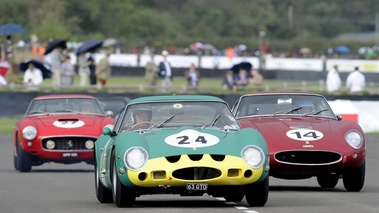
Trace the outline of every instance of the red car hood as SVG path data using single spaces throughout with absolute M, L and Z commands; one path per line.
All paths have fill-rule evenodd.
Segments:
M 276 117 L 270 116 L 266 117 L 261 117 L 239 118 L 237 119 L 243 128 L 248 127 L 252 127 L 258 129 L 265 138 L 271 154 L 278 151 L 289 150 L 299 150 L 303 149 L 312 150 L 333 150 L 337 147 L 341 148 L 341 150 L 350 150 L 351 148 L 345 141 L 344 136 L 346 131 L 353 128 L 350 122 L 346 122 L 320 117 L 315 117 L 275 116 Z
M 89 135 L 96 135 L 100 134 L 103 127 L 103 125 L 109 124 L 113 124 L 113 119 L 102 115 L 78 114 L 64 114 L 60 115 L 56 115 L 36 116 L 32 116 L 28 118 L 34 122 L 38 129 L 48 134 L 80 134 L 78 133 Z

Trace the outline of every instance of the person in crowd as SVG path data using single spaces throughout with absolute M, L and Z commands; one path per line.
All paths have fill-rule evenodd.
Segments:
M 101 59 L 99 63 L 96 67 L 95 74 L 98 80 L 98 88 L 100 89 L 106 86 L 107 80 L 110 77 L 111 73 L 111 67 L 109 63 L 109 58 L 114 49 L 110 48 L 105 48 L 104 51 L 105 53 L 105 57 Z
M 28 64 L 28 69 L 25 71 L 23 81 L 25 85 L 30 86 L 39 86 L 43 81 L 43 75 L 41 70 L 35 67 L 35 64 L 31 62 L 31 63 Z
M 333 93 L 331 92 L 336 92 L 340 89 L 342 82 L 339 73 L 338 69 L 338 65 L 334 65 L 332 69 L 329 70 L 326 79 L 326 84 L 327 92 Z
M 231 70 L 227 72 L 224 77 L 222 82 L 222 86 L 224 90 L 233 90 L 235 87 L 235 82 L 233 74 L 233 70 L 232 72 Z
M 235 90 L 238 89 L 242 89 L 246 87 L 248 85 L 249 81 L 247 74 L 247 71 L 245 70 L 240 70 L 238 74 L 235 79 L 235 86 L 236 84 Z
M 62 53 L 63 49 L 62 47 L 57 47 L 49 54 L 50 56 L 50 62 L 52 74 L 52 86 L 56 88 L 61 86 L 61 65 L 64 57 Z
M 151 53 L 150 56 L 150 60 L 146 63 L 145 70 L 145 79 L 149 87 L 155 87 L 158 77 L 158 71 L 159 71 L 158 67 L 155 63 L 154 58 L 155 57 L 153 53 Z
M 7 82 L 5 78 L 1 75 L 0 76 L 0 87 L 3 87 L 7 85 Z
M 185 72 L 185 77 L 188 83 L 188 87 L 189 86 L 193 88 L 197 88 L 198 86 L 199 81 L 200 77 L 200 73 L 199 72 L 196 68 L 195 64 L 193 63 L 191 63 L 189 70 Z
M 73 85 L 74 79 L 74 77 L 76 74 L 74 66 L 71 62 L 71 59 L 69 55 L 67 55 L 66 54 L 65 59 L 61 66 L 61 80 L 62 86 L 69 86 Z
M 250 83 L 254 86 L 259 87 L 263 85 L 263 82 L 264 78 L 262 74 L 261 75 L 257 69 L 252 69 L 251 72 L 251 76 L 252 76 L 250 80 Z
M 89 75 L 90 85 L 96 85 L 97 83 L 97 78 L 95 74 L 96 68 L 96 64 L 94 54 L 94 52 L 90 52 L 88 57 L 87 59 L 89 71 Z
M 80 80 L 80 86 L 83 87 L 87 86 L 87 82 L 89 77 L 89 73 L 90 73 L 89 67 L 86 54 L 88 53 L 84 52 L 80 54 L 79 55 L 77 59 L 78 69 L 78 73 Z
M 365 89 L 366 81 L 365 77 L 361 71 L 360 72 L 359 67 L 355 67 L 354 71 L 350 73 L 347 77 L 346 82 L 346 86 L 348 90 L 352 93 L 357 93 L 361 92 Z
M 14 47 L 12 37 L 11 35 L 7 35 L 5 44 L 4 48 L 5 60 L 9 62 L 10 63 L 14 60 L 13 49 L 13 45 Z
M 172 80 L 172 69 L 170 64 L 167 59 L 168 55 L 168 51 L 164 50 L 163 52 L 162 50 L 163 61 L 160 62 L 159 67 L 160 72 L 159 73 L 162 80 L 162 86 L 165 92 L 168 88 L 172 87 L 171 86 Z

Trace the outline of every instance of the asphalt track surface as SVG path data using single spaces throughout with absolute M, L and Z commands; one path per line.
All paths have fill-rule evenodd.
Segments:
M 365 185 L 361 192 L 346 192 L 340 179 L 336 188 L 329 190 L 321 189 L 318 185 L 316 179 L 298 180 L 281 180 L 270 177 L 270 189 L 268 201 L 264 207 L 249 207 L 245 200 L 237 203 L 226 202 L 222 199 L 208 196 L 196 197 L 181 197 L 177 195 L 148 195 L 139 197 L 133 207 L 121 209 L 116 207 L 113 203 L 107 204 L 100 204 L 95 196 L 93 165 L 81 164 L 65 165 L 52 163 L 34 167 L 30 173 L 19 173 L 13 168 L 12 145 L 12 135 L 0 135 L 0 213 L 67 213 L 130 212 L 175 213 L 179 212 L 194 213 L 270 213 L 274 212 L 287 213 L 310 213 L 314 212 L 343 213 L 357 212 L 364 213 L 370 213 L 379 212 L 379 136 L 367 136 L 366 178 Z

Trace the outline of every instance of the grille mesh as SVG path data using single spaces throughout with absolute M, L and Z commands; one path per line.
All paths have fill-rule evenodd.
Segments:
M 47 141 L 51 140 L 55 142 L 55 148 L 52 150 L 88 150 L 85 146 L 85 142 L 89 140 L 93 140 L 91 141 L 95 142 L 96 138 L 88 137 L 52 137 L 50 138 L 44 138 L 42 141 L 42 147 L 45 149 L 47 149 L 46 144 Z

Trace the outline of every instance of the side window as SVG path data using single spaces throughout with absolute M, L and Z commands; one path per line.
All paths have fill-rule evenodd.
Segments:
M 122 131 L 123 128 L 121 128 L 123 123 L 124 117 L 126 116 L 124 116 L 126 111 L 126 107 L 124 107 L 121 111 L 116 120 L 115 126 L 114 129 L 116 132 Z

